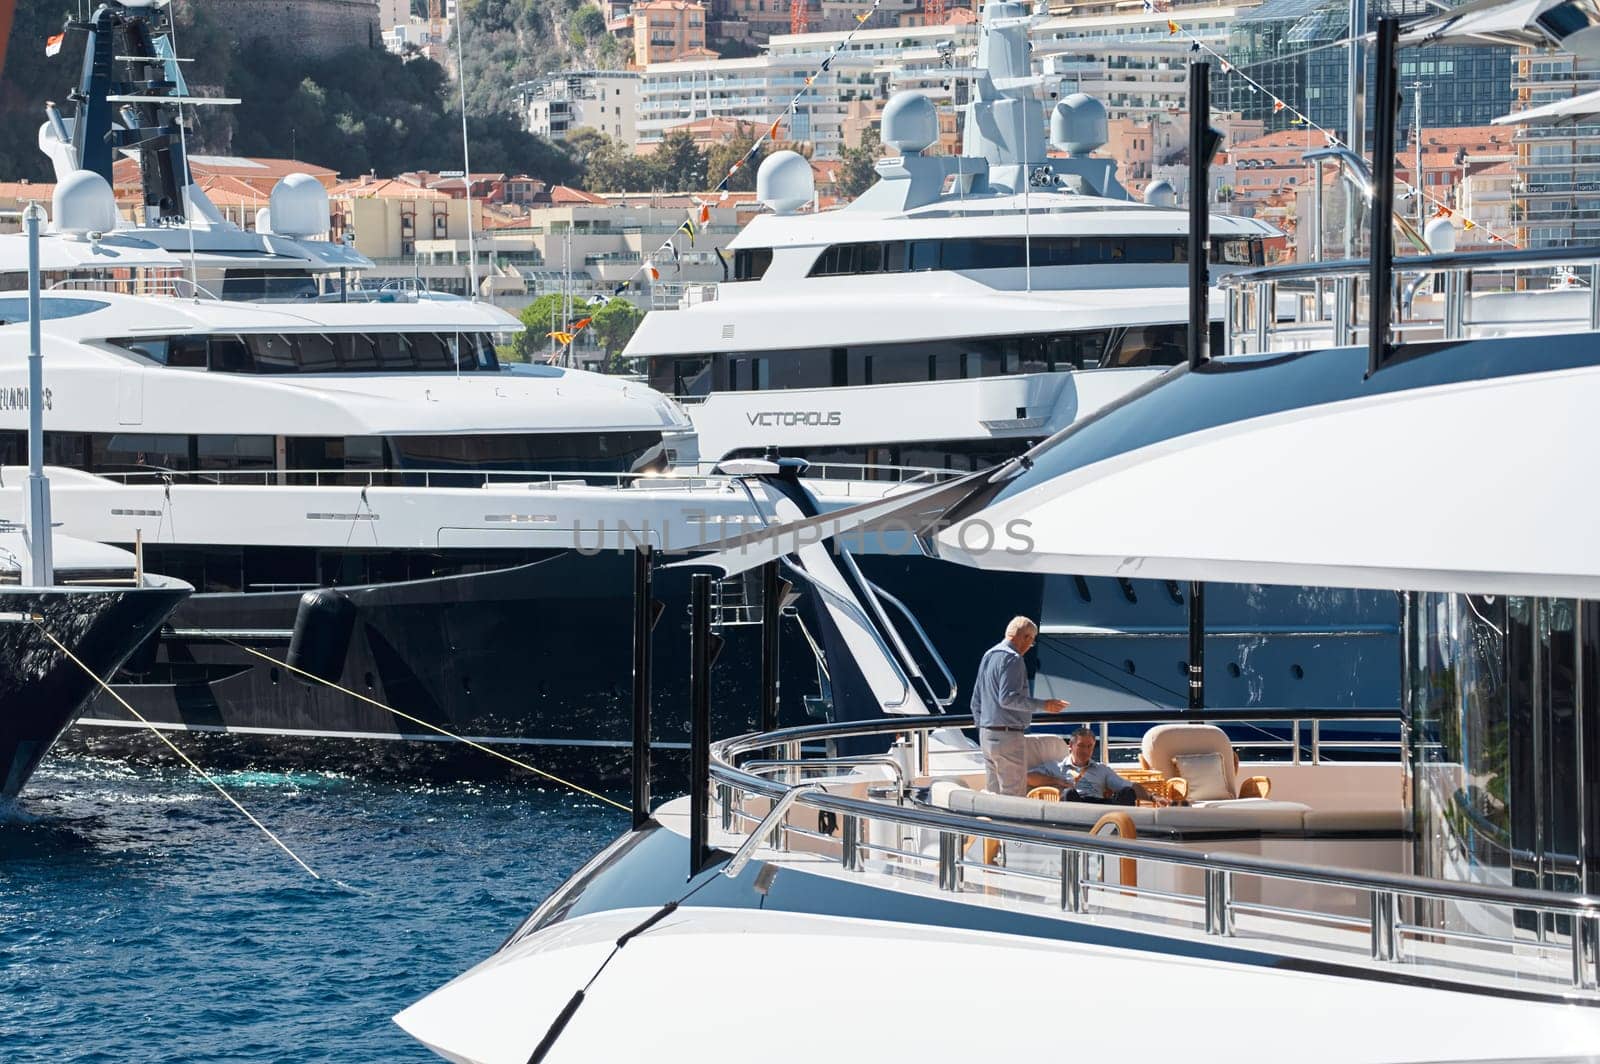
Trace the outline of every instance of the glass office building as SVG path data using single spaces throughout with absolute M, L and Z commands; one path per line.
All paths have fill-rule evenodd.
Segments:
M 1347 47 L 1338 43 L 1349 37 L 1349 4 L 1343 0 L 1270 0 L 1238 15 L 1229 33 L 1228 57 L 1271 93 L 1303 112 L 1318 125 L 1347 137 L 1348 66 Z M 1415 120 L 1413 111 L 1420 93 L 1423 127 L 1484 125 L 1511 110 L 1512 48 L 1438 46 L 1401 51 L 1402 112 L 1399 123 L 1403 143 Z M 1253 90 L 1241 77 L 1226 78 L 1229 107 L 1246 118 L 1265 121 L 1269 131 L 1290 128 L 1295 118 L 1291 110 L 1274 112 L 1271 95 Z M 1438 10 L 1425 0 L 1375 0 L 1368 5 L 1370 32 L 1379 17 L 1392 14 L 1407 21 Z M 1368 99 L 1373 91 L 1373 72 L 1368 63 Z

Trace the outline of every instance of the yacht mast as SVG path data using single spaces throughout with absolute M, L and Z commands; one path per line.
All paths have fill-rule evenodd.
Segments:
M 1350 0 L 1349 20 L 1348 85 L 1346 132 L 1346 144 L 1356 156 L 1365 155 L 1364 138 L 1366 114 L 1366 86 L 1365 81 L 1366 59 L 1364 39 L 1367 27 L 1367 0 Z M 1354 195 L 1347 195 L 1344 239 L 1346 259 L 1356 258 L 1358 206 Z
M 27 482 L 27 539 L 30 555 L 32 585 L 40 588 L 53 585 L 52 524 L 48 481 L 43 474 L 43 395 L 40 314 L 40 229 L 46 213 L 38 203 L 30 203 L 22 213 L 27 238 L 29 346 L 28 353 L 28 442 L 29 472 Z

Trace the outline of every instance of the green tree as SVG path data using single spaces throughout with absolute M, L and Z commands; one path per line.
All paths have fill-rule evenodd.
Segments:
M 685 131 L 679 130 L 667 135 L 657 146 L 651 160 L 658 189 L 670 191 L 699 191 L 707 188 L 707 155 L 695 145 L 693 137 Z
M 617 297 L 611 299 L 593 312 L 593 319 L 590 328 L 607 354 L 610 368 L 616 369 L 619 365 L 622 351 L 644 317 L 643 313 L 625 298 Z
M 846 199 L 854 199 L 873 185 L 877 181 L 876 163 L 882 154 L 878 131 L 873 127 L 863 133 L 861 145 L 856 148 L 847 148 L 842 151 L 837 183 L 839 196 Z
M 625 146 L 607 140 L 591 150 L 585 161 L 583 175 L 584 187 L 595 192 L 649 191 L 659 187 L 659 175 L 654 156 L 639 156 Z
M 597 5 L 586 4 L 577 8 L 568 16 L 566 26 L 569 37 L 575 42 L 586 42 L 604 37 L 607 31 L 605 16 Z
M 568 323 L 563 320 L 565 298 L 561 292 L 549 292 L 537 298 L 519 313 L 519 318 L 524 326 L 524 331 L 517 334 L 513 340 L 512 349 L 514 356 L 521 361 L 542 361 L 551 350 L 551 339 L 548 334 L 553 331 L 559 331 Z
M 729 168 L 741 160 L 759 134 L 755 127 L 747 123 L 740 123 L 734 136 L 712 147 L 707 154 L 708 187 L 716 187 L 728 174 Z M 761 162 L 773 148 L 772 144 L 767 144 L 729 177 L 728 190 L 733 191 L 753 191 L 755 187 L 755 176 Z

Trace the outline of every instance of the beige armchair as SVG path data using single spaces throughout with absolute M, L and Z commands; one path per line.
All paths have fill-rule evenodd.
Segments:
M 1272 783 L 1267 776 L 1241 777 L 1239 759 L 1225 733 L 1217 726 L 1198 724 L 1164 724 L 1153 727 L 1144 735 L 1141 745 L 1140 763 L 1143 768 L 1162 773 L 1168 782 L 1169 792 L 1174 801 L 1227 800 L 1237 798 L 1268 798 Z M 1203 768 L 1212 754 L 1216 755 L 1222 778 L 1219 789 L 1216 780 L 1188 779 L 1178 759 L 1200 758 L 1186 761 L 1192 768 Z

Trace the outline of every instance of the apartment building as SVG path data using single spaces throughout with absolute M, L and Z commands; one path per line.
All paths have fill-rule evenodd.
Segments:
M 1518 226 L 1517 244 L 1529 247 L 1559 247 L 1600 241 L 1600 119 L 1593 115 L 1535 121 L 1517 126 L 1513 141 L 1515 154 L 1511 209 L 1513 222 Z M 1580 58 L 1569 54 L 1526 53 L 1515 58 L 1513 88 L 1516 110 L 1524 109 L 1600 89 L 1600 60 Z
M 656 63 L 713 58 L 718 54 L 707 47 L 706 24 L 706 5 L 692 0 L 642 0 L 631 5 L 635 67 L 645 67 Z
M 623 144 L 631 146 L 637 141 L 637 117 L 641 76 L 638 71 L 598 70 L 572 70 L 548 75 L 517 86 L 526 130 L 533 134 L 558 143 L 564 141 L 571 131 L 582 128 L 594 129 Z
M 844 146 L 857 142 L 862 124 L 873 117 L 892 93 L 909 87 L 947 100 L 960 67 L 969 65 L 976 49 L 977 27 L 967 24 L 869 29 L 857 32 L 824 72 L 820 66 L 847 35 L 847 31 L 773 35 L 764 54 L 750 58 L 653 64 L 645 69 L 640 90 L 639 143 L 647 145 L 659 142 L 666 132 L 708 119 L 722 119 L 764 130 L 806 84 L 806 78 L 815 78 L 799 107 L 780 131 L 780 139 L 811 143 L 815 158 L 835 158 Z
M 1034 54 L 1046 73 L 1062 77 L 1065 92 L 1084 92 L 1104 102 L 1110 118 L 1142 119 L 1187 108 L 1188 66 L 1194 56 L 1191 37 L 1172 33 L 1168 22 L 1179 21 L 1184 31 L 1225 55 L 1229 30 L 1237 16 L 1251 5 L 1180 2 L 1146 10 L 1140 3 L 1085 2 L 1052 4 L 1050 18 L 1033 28 Z M 1216 101 L 1223 106 L 1226 95 Z

